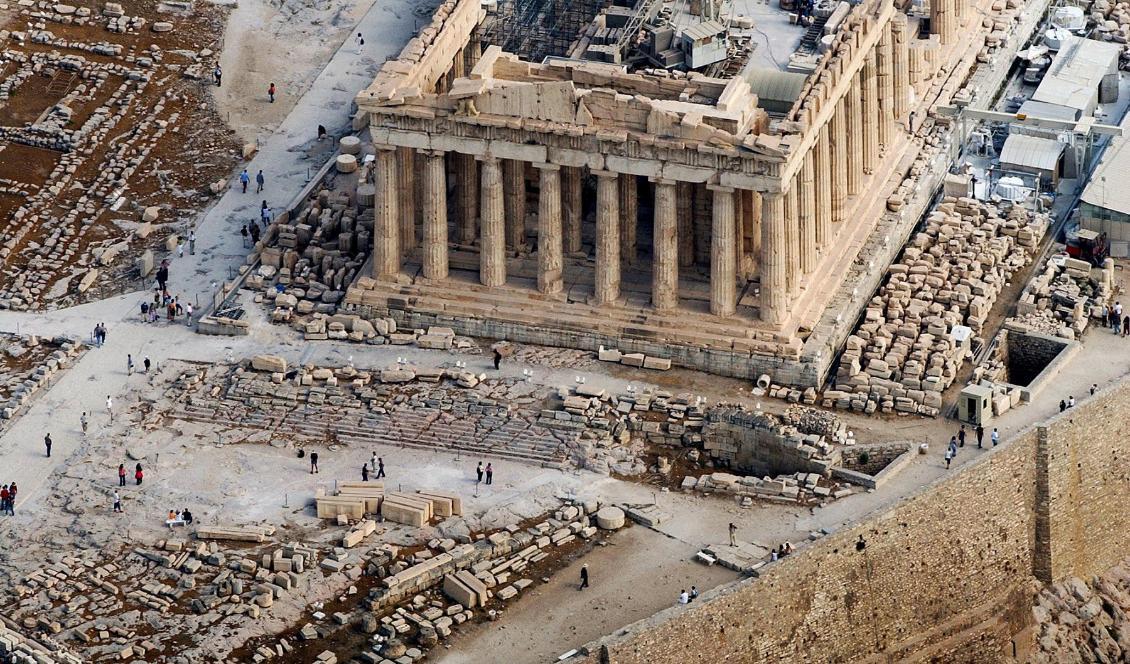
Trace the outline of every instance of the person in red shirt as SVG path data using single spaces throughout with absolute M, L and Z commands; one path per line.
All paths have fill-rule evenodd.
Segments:
M 144 475 L 140 462 L 136 466 L 135 475 L 136 485 L 141 486 L 143 479 Z
M 2 489 L 0 489 L 0 512 L 8 512 L 8 502 L 10 498 L 10 493 L 7 485 L 3 485 Z
M 119 464 L 118 472 L 119 482 L 119 486 L 126 487 L 126 470 L 123 464 Z

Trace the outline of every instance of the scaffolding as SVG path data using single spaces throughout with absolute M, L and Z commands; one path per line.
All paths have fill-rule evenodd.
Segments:
M 499 0 L 494 15 L 488 18 L 484 31 L 483 43 L 501 46 L 503 50 L 516 54 L 529 62 L 542 62 L 547 58 L 567 55 L 572 46 L 599 12 L 611 4 L 611 0 Z

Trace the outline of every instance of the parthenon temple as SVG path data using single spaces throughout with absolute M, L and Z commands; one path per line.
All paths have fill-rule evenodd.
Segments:
M 797 93 L 785 108 L 767 109 L 754 86 L 761 66 L 752 60 L 730 78 L 564 57 L 531 62 L 482 40 L 485 12 L 479 0 L 451 0 L 357 98 L 360 122 L 367 122 L 377 151 L 373 168 L 375 211 L 372 282 L 351 290 L 346 301 L 395 313 L 418 325 L 442 321 L 465 332 L 591 350 L 602 344 L 657 349 L 679 364 L 740 377 L 771 370 L 798 383 L 820 381 L 837 340 L 802 362 L 806 343 L 823 318 L 838 321 L 859 316 L 842 297 L 849 268 L 859 255 L 921 145 L 908 133 L 938 71 L 969 55 L 955 41 L 962 22 L 972 15 L 969 0 L 934 1 L 931 8 L 932 35 L 920 39 L 918 26 L 890 0 L 867 0 L 848 9 L 809 73 L 772 72 L 796 81 Z

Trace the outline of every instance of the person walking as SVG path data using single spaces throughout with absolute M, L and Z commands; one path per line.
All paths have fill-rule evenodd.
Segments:
M 240 234 L 241 236 L 242 245 L 245 249 L 249 247 L 249 235 L 248 226 L 246 223 L 241 226 Z
M 268 95 L 270 103 L 274 103 L 275 99 L 276 90 L 276 86 L 274 82 L 271 82 L 268 89 Z
M 8 512 L 10 516 L 14 516 L 14 505 L 17 499 L 18 488 L 15 482 L 12 482 L 9 487 Z
M 1093 383 L 1090 389 L 1090 396 L 1094 396 L 1097 390 L 1097 384 Z
M 493 482 L 493 471 L 492 464 L 488 463 L 485 470 L 486 484 L 490 486 Z
M 137 487 L 142 484 L 144 475 L 142 467 L 139 462 L 136 466 L 134 475 Z
M 242 193 L 246 193 L 248 185 L 250 181 L 250 177 L 247 170 L 243 169 L 239 176 L 239 181 L 242 186 Z
M 222 80 L 222 70 L 220 65 L 216 63 L 213 73 L 214 83 L 216 87 L 220 87 Z
M 45 436 L 44 442 L 46 450 L 46 457 L 51 458 L 52 441 L 50 433 L 47 433 Z
M 977 445 L 979 449 L 983 448 L 982 441 L 983 443 L 984 427 L 980 424 L 978 424 L 975 430 L 976 435 L 977 439 Z
M 961 425 L 959 429 L 958 435 L 959 447 L 963 448 L 965 444 L 966 434 L 966 430 L 964 425 Z
M 362 54 L 365 43 L 362 33 L 358 32 L 356 36 L 355 40 L 357 52 L 358 55 Z
M 256 181 L 257 185 L 256 193 L 260 193 L 263 191 L 265 183 L 265 177 L 262 170 L 258 170 L 256 177 Z
M 956 436 L 952 436 L 948 446 L 948 449 L 952 456 L 956 456 L 957 452 L 957 441 Z
M 86 435 L 88 431 L 88 418 L 85 410 L 80 417 L 80 423 L 82 434 Z
M 119 493 L 116 490 L 113 494 L 113 513 L 122 513 L 121 498 Z
M 481 484 L 483 480 L 484 473 L 483 466 L 482 462 L 480 461 L 477 466 L 476 471 L 477 480 L 476 478 L 476 484 Z
M 999 442 L 999 434 L 998 429 L 994 427 L 991 434 L 991 442 L 993 447 L 997 446 Z
M 160 293 L 165 291 L 168 283 L 169 272 L 167 262 L 163 260 L 161 266 L 157 269 L 156 277 L 159 289 L 155 295 L 155 304 L 160 304 Z
M 250 235 L 251 245 L 253 246 L 257 244 L 260 238 L 261 233 L 257 224 L 250 224 L 248 230 Z
M 495 348 L 493 351 L 493 357 L 494 367 L 495 371 L 500 370 L 500 366 L 502 355 L 499 349 Z
M 310 459 L 311 467 L 310 473 L 313 474 L 318 473 L 318 453 L 313 451 L 310 455 Z
M 950 469 L 952 459 L 954 455 L 953 447 L 951 445 L 947 450 L 944 456 L 945 459 L 946 469 Z
M 151 367 L 151 362 L 149 356 L 145 356 L 143 360 L 143 368 L 144 366 L 143 372 L 148 373 Z
M 133 372 L 134 368 L 134 363 L 132 359 L 132 354 L 127 354 L 127 376 L 131 376 Z
M 109 421 L 112 422 L 112 398 L 108 395 L 106 399 L 106 409 L 109 417 Z
M 369 467 L 367 463 L 363 463 L 361 470 L 362 478 L 362 482 L 368 482 L 369 478 Z
M 580 585 L 578 589 L 582 590 L 589 587 L 589 573 L 588 569 L 587 564 L 583 564 L 580 573 Z
M 737 529 L 736 525 L 731 521 L 728 526 L 730 546 L 737 546 L 737 542 L 736 537 Z
M 0 513 L 7 513 L 8 509 L 8 503 L 10 496 L 8 485 L 5 484 L 0 490 Z
M 126 487 L 126 469 L 124 463 L 120 463 L 118 469 L 119 487 Z
M 1123 337 L 1130 336 L 1130 316 L 1123 317 L 1123 326 L 1122 335 Z
M 196 238 L 194 229 L 190 229 L 189 234 L 188 243 L 189 241 L 189 251 L 190 255 L 195 255 L 195 248 Z
M 264 229 L 265 229 L 269 226 L 271 222 L 272 216 L 271 210 L 264 199 L 261 209 L 261 218 L 260 220 Z M 256 229 L 256 233 L 258 232 Z
M 185 246 L 183 240 L 179 240 L 177 244 L 177 248 L 178 258 L 184 258 L 184 250 Z
M 386 478 L 383 459 L 378 457 L 377 464 L 377 472 L 375 478 L 376 479 Z

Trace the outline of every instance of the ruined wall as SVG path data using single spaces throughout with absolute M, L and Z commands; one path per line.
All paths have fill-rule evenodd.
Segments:
M 763 568 L 759 578 L 740 581 L 703 595 L 703 603 L 669 609 L 585 648 L 579 662 L 626 664 L 652 662 L 889 661 L 990 662 L 1025 656 L 1034 577 L 1055 581 L 1070 575 L 1086 577 L 1109 568 L 1130 551 L 1130 516 L 1123 505 L 1130 492 L 1130 454 L 1117 422 L 1130 407 L 1130 383 L 1114 387 L 1042 426 L 1029 430 L 970 465 L 947 476 L 889 510 L 810 545 L 790 558 Z M 855 545 L 862 535 L 867 546 L 859 551 Z

